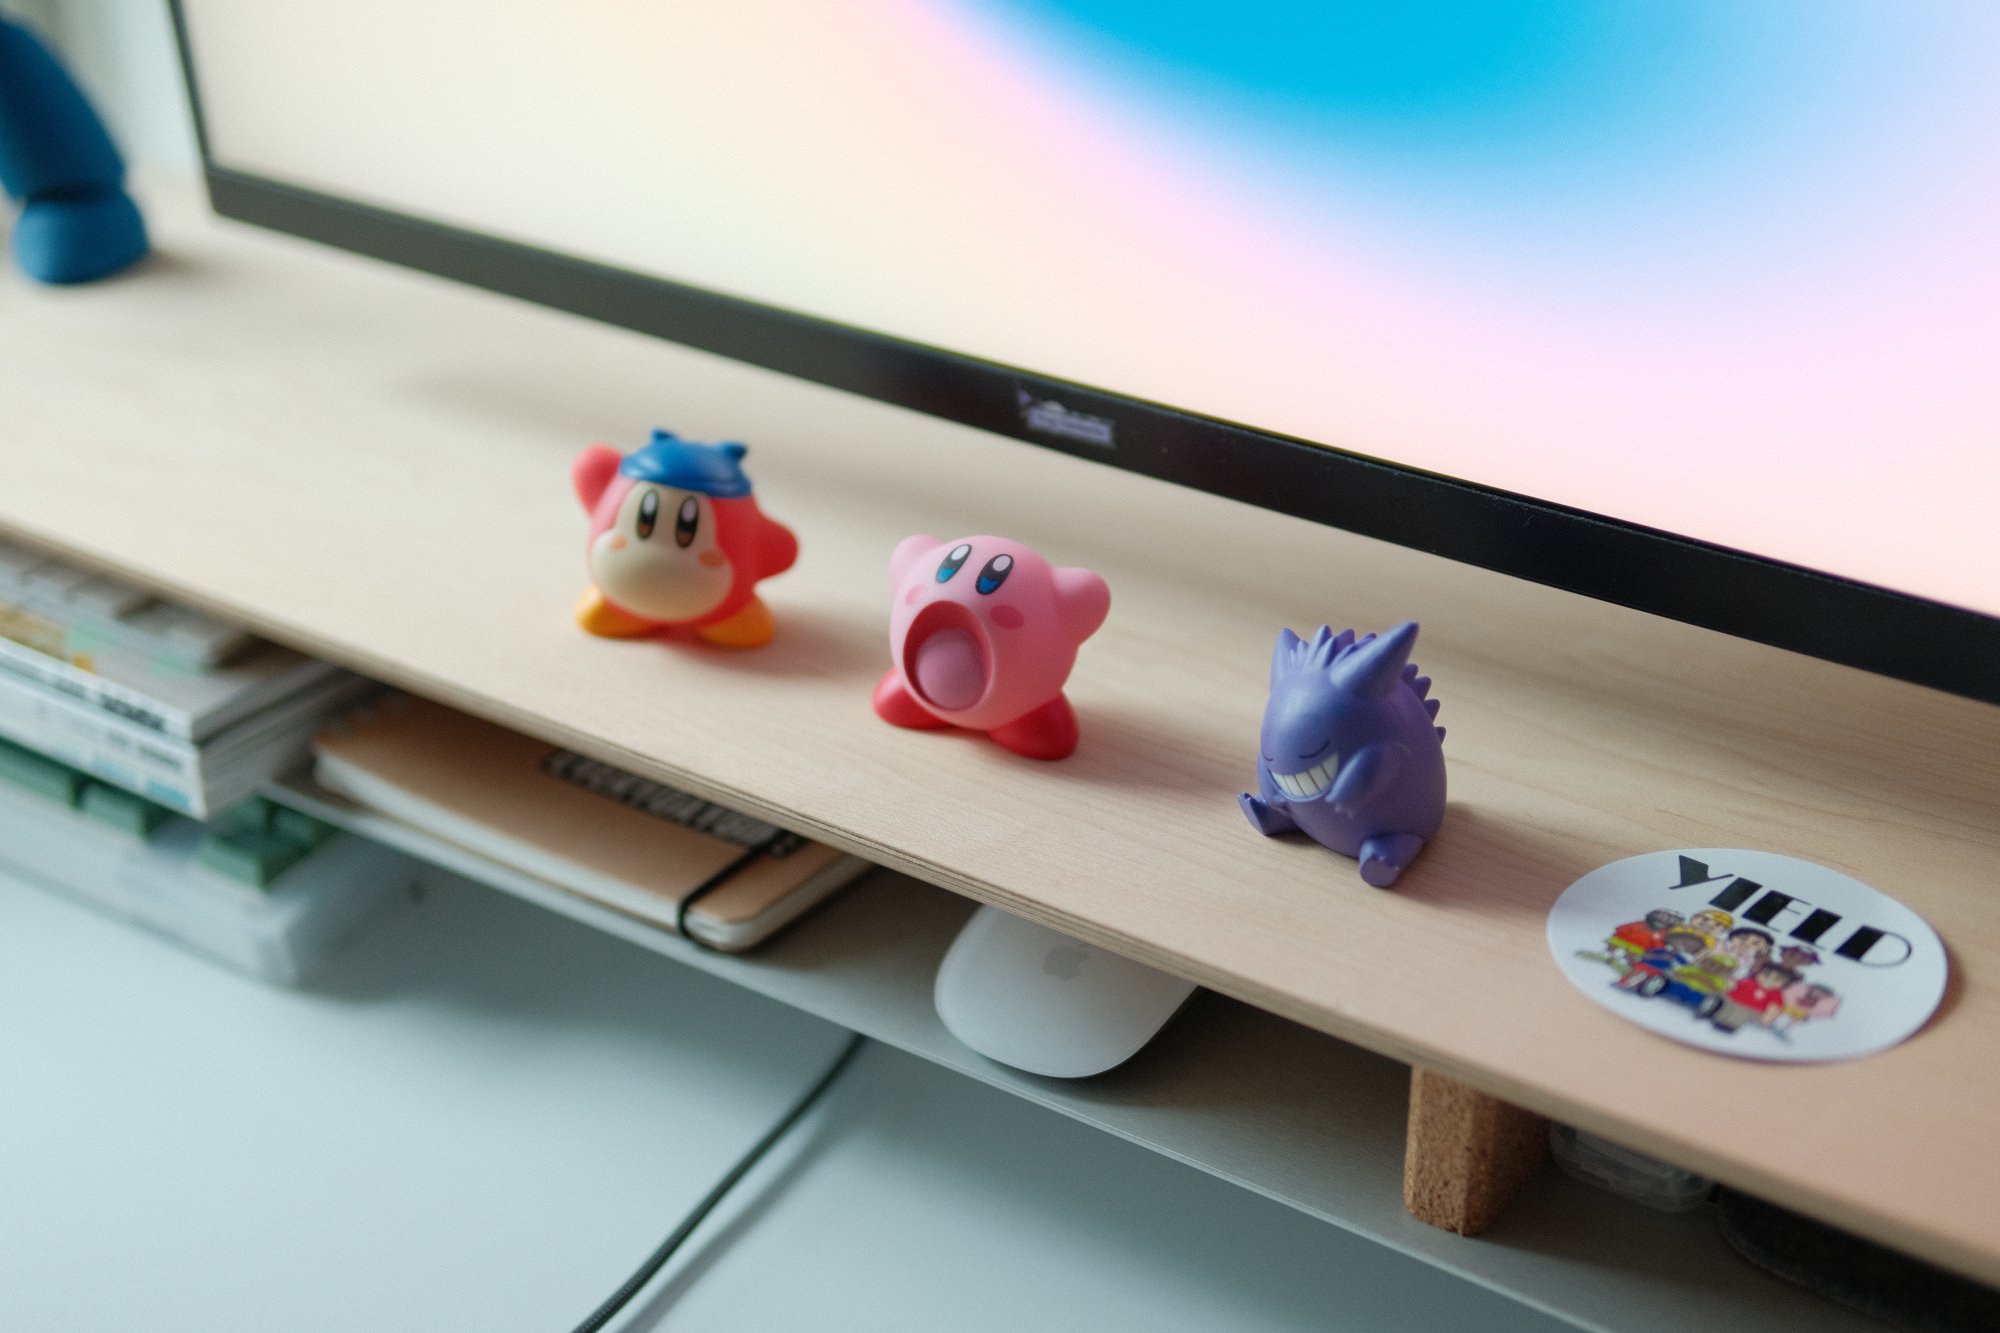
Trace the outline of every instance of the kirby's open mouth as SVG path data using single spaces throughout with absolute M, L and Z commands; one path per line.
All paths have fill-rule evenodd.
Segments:
M 984 697 L 991 679 L 991 656 L 983 628 L 973 614 L 956 603 L 941 600 L 924 607 L 913 620 L 904 639 L 904 675 L 921 699 L 938 710 L 959 711 L 972 707 Z

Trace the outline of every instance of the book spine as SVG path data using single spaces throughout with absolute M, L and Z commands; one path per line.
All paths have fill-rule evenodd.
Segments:
M 192 738 L 192 719 L 187 713 L 74 665 L 4 637 L 0 637 L 0 668 L 88 707 L 94 708 L 140 728 L 181 739 Z
M 206 813 L 200 753 L 193 744 L 136 726 L 8 674 L 0 672 L 0 736 L 166 806 L 200 818 Z

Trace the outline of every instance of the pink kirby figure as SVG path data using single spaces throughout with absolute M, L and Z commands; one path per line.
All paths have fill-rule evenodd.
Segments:
M 1060 759 L 1072 753 L 1080 736 L 1074 714 L 1062 691 L 1080 644 L 1101 626 L 1109 610 L 1110 592 L 1103 578 L 1083 568 L 1056 568 L 1025 545 L 994 536 L 972 536 L 947 543 L 921 534 L 900 542 L 889 563 L 894 592 L 890 636 L 893 665 L 877 684 L 872 701 L 878 716 L 897 726 L 928 729 L 954 726 L 983 732 L 1008 749 L 1033 759 Z
M 774 636 L 772 616 L 755 594 L 756 583 L 791 568 L 798 551 L 793 532 L 761 513 L 740 462 L 747 450 L 741 443 L 696 444 L 657 429 L 648 444 L 626 456 L 602 443 L 583 450 L 571 468 L 575 490 L 590 516 L 588 563 L 593 585 L 576 609 L 577 622 L 590 633 L 610 637 L 635 637 L 669 631 L 689 631 L 708 643 L 735 648 L 761 647 Z

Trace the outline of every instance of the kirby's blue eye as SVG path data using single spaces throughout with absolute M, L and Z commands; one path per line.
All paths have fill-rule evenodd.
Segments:
M 938 583 L 948 582 L 960 569 L 971 555 L 972 548 L 968 542 L 951 549 L 937 570 L 936 579 Z
M 981 594 L 990 594 L 997 590 L 1005 581 L 1014 565 L 1013 556 L 1002 554 L 997 555 L 987 562 L 980 572 L 976 584 L 976 591 Z
M 638 537 L 642 540 L 649 539 L 653 533 L 657 522 L 659 506 L 659 496 L 656 490 L 649 489 L 643 494 L 639 508 L 636 529 Z

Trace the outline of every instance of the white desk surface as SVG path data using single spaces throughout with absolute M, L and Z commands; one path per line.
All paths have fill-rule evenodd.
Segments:
M 839 1048 L 840 1029 L 499 894 L 444 877 L 422 899 L 377 922 L 303 992 L 252 982 L 39 889 L 0 882 L 0 1328 L 120 1330 L 563 1330 L 587 1313 Z M 1551 1320 L 1283 1207 L 914 1058 L 871 1047 L 828 1102 L 643 1296 L 628 1329 L 1432 1329 L 1456 1324 L 1504 1333 L 1557 1327 Z

